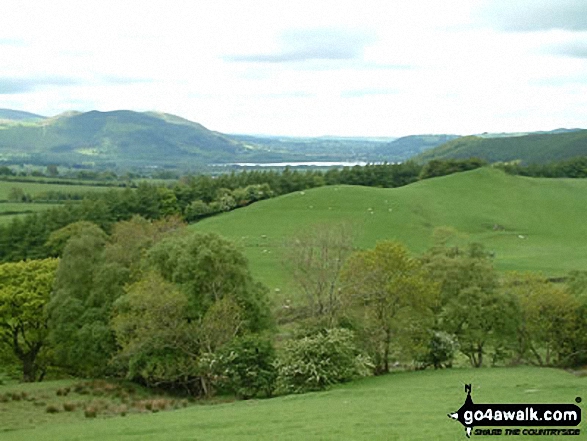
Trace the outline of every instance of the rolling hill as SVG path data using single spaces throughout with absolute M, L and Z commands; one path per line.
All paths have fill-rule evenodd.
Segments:
M 564 160 L 579 156 L 587 155 L 587 130 L 568 130 L 561 129 L 546 133 L 536 133 L 519 136 L 495 137 L 471 136 L 457 138 L 430 150 L 425 151 L 413 159 L 423 163 L 435 159 L 462 159 L 476 157 L 492 162 L 500 162 L 519 161 L 524 164 L 537 163 L 545 163 Z
M 587 181 L 567 179 L 542 179 L 508 175 L 497 169 L 483 168 L 475 170 L 422 181 L 401 188 L 385 189 L 354 186 L 331 186 L 295 193 L 256 203 L 251 206 L 204 220 L 189 227 L 198 231 L 214 231 L 226 236 L 240 244 L 248 258 L 254 275 L 273 289 L 277 288 L 284 293 L 291 289 L 291 281 L 283 264 L 285 242 L 300 231 L 306 231 L 319 224 L 350 223 L 357 233 L 356 246 L 362 248 L 373 247 L 377 241 L 389 239 L 402 241 L 415 253 L 424 252 L 432 243 L 432 233 L 435 227 L 451 226 L 461 234 L 463 241 L 479 241 L 495 253 L 496 266 L 502 270 L 542 271 L 549 276 L 561 276 L 573 269 L 585 269 L 587 262 Z
M 378 155 L 381 160 L 389 162 L 397 162 L 404 161 L 423 152 L 460 137 L 456 135 L 448 135 L 442 134 L 440 135 L 415 135 L 405 136 L 379 146 L 373 151 L 374 155 Z
M 38 121 L 46 118 L 43 116 L 28 112 L 16 110 L 8 109 L 0 109 L 0 121 L 4 120 L 7 121 Z
M 195 163 L 220 161 L 235 157 L 252 149 L 219 133 L 208 130 L 199 124 L 170 115 L 151 113 L 142 113 L 122 110 L 109 112 L 92 111 L 84 113 L 70 112 L 32 124 L 11 124 L 0 126 L 0 154 L 4 160 L 18 158 L 40 162 L 68 163 L 85 162 L 98 163 L 102 162 L 140 164 L 175 164 L 188 159 Z

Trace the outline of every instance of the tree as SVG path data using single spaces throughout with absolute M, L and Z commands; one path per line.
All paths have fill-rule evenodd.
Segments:
M 410 257 L 406 248 L 398 242 L 379 242 L 374 249 L 355 253 L 348 260 L 342 272 L 347 313 L 353 314 L 358 310 L 362 315 L 362 327 L 366 334 L 364 340 L 370 349 L 377 374 L 389 372 L 392 343 L 396 343 L 396 348 L 400 350 L 408 348 L 411 344 L 401 345 L 400 341 L 407 337 L 416 336 L 427 328 L 421 323 L 428 320 L 426 307 L 435 293 L 435 284 L 426 277 L 418 260 Z
M 458 295 L 449 301 L 441 315 L 444 326 L 450 333 L 456 335 L 458 340 L 459 350 L 468 357 L 470 364 L 474 367 L 481 367 L 488 347 L 492 348 L 493 362 L 497 362 L 504 354 L 515 334 L 517 312 L 516 303 L 512 297 L 497 290 L 493 291 L 484 291 L 477 287 L 470 287 L 460 291 Z
M 446 246 L 454 233 L 447 229 L 434 231 L 439 243 L 421 257 L 422 265 L 431 279 L 436 281 L 439 289 L 438 294 L 428 306 L 434 317 L 433 331 L 441 331 L 457 337 L 459 350 L 468 357 L 472 365 L 478 367 L 482 365 L 486 353 L 490 350 L 494 361 L 503 356 L 503 352 L 513 337 L 515 326 L 516 303 L 509 295 L 499 292 L 497 274 L 492 264 L 491 255 L 479 244 L 473 243 L 466 246 Z
M 40 260 L 23 261 L 16 263 L 8 263 L 0 265 L 0 344 L 10 347 L 22 365 L 23 381 L 30 382 L 41 380 L 44 374 L 44 366 L 39 364 L 39 356 L 47 344 L 48 327 L 45 308 L 51 292 L 58 262 L 55 258 Z
M 224 298 L 232 298 L 241 309 L 246 323 L 245 330 L 256 332 L 269 328 L 271 320 L 267 297 L 267 288 L 252 279 L 245 256 L 236 249 L 232 243 L 213 233 L 197 234 L 186 236 L 172 237 L 162 241 L 149 250 L 147 257 L 152 268 L 161 274 L 164 279 L 178 285 L 188 298 L 191 311 L 191 317 L 196 320 L 202 319 L 212 305 Z
M 288 251 L 286 264 L 290 269 L 295 282 L 305 296 L 310 315 L 316 318 L 325 318 L 328 328 L 333 325 L 340 308 L 340 273 L 346 260 L 353 250 L 353 235 L 350 227 L 344 223 L 336 225 L 317 225 L 298 235 L 287 245 Z
M 115 348 L 115 343 L 109 325 L 110 305 L 114 299 L 108 297 L 115 293 L 106 290 L 108 298 L 96 295 L 96 276 L 103 263 L 103 252 L 107 237 L 103 231 L 92 224 L 88 224 L 88 228 L 81 229 L 67 241 L 56 273 L 55 290 L 48 305 L 51 331 L 50 338 L 55 350 L 57 362 L 77 375 L 93 376 L 104 373 L 109 359 Z
M 580 303 L 564 286 L 553 284 L 541 275 L 529 273 L 510 273 L 505 279 L 502 286 L 502 290 L 514 296 L 519 304 L 516 350 L 517 361 L 524 360 L 534 364 L 543 365 L 565 365 L 567 361 L 568 349 L 576 339 L 577 329 L 581 332 L 585 329 L 577 328 Z
M 30 200 L 31 199 L 29 195 L 25 194 L 24 190 L 20 187 L 11 187 L 8 194 L 8 200 L 12 202 L 26 202 Z
M 117 361 L 122 363 L 129 378 L 140 380 L 151 386 L 179 386 L 191 391 L 199 386 L 197 360 L 199 349 L 196 326 L 188 321 L 188 297 L 171 283 L 166 281 L 156 273 L 150 272 L 141 280 L 129 286 L 125 294 L 116 301 L 111 326 L 115 333 L 120 350 L 117 356 Z

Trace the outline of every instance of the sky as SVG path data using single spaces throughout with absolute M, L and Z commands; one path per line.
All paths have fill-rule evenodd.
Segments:
M 463 135 L 487 132 L 512 132 L 587 127 L 587 0 L 297 0 L 288 2 L 273 0 L 60 1 L 3 0 L 0 18 L 0 107 L 52 116 L 67 111 L 112 110 L 159 111 L 178 115 L 220 132 L 298 136 L 357 136 L 394 137 L 415 134 L 447 133 Z

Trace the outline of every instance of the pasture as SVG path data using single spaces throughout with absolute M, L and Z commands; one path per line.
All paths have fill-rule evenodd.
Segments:
M 42 193 L 51 191 L 67 193 L 81 194 L 89 192 L 102 191 L 107 191 L 113 187 L 106 186 L 84 185 L 75 185 L 34 182 L 0 181 L 0 200 L 7 200 L 11 189 L 14 188 L 18 188 L 22 189 L 24 193 L 33 196 L 38 195 Z
M 191 226 L 194 231 L 215 231 L 233 240 L 241 246 L 248 258 L 254 275 L 273 289 L 287 291 L 291 289 L 291 281 L 283 264 L 287 242 L 301 232 L 311 230 L 314 226 L 342 222 L 352 225 L 356 235 L 355 245 L 359 248 L 371 248 L 380 240 L 397 240 L 406 244 L 413 253 L 421 253 L 433 244 L 432 233 L 436 227 L 449 226 L 457 230 L 460 242 L 481 242 L 490 251 L 495 253 L 495 264 L 499 270 L 540 271 L 549 276 L 563 276 L 570 270 L 587 268 L 587 184 L 586 180 L 529 178 L 508 175 L 496 169 L 484 168 L 471 171 L 422 181 L 400 188 L 386 189 L 352 186 L 330 186 L 289 194 L 204 220 Z
M 511 368 L 458 369 L 435 371 L 400 372 L 381 377 L 373 377 L 335 387 L 324 392 L 285 396 L 271 399 L 243 401 L 211 405 L 193 405 L 175 410 L 158 412 L 130 413 L 126 417 L 107 415 L 88 420 L 81 412 L 46 414 L 43 407 L 36 412 L 42 415 L 34 417 L 27 409 L 36 407 L 30 402 L 0 403 L 0 436 L 3 441 L 21 441 L 35 439 L 47 441 L 99 440 L 142 441 L 215 440 L 348 440 L 449 441 L 466 439 L 463 427 L 459 423 L 448 418 L 447 414 L 456 410 L 463 404 L 465 396 L 463 384 L 473 384 L 473 400 L 477 403 L 563 403 L 574 404 L 577 397 L 585 398 L 587 394 L 587 376 L 580 376 L 560 370 L 528 367 Z M 34 394 L 34 388 L 52 389 L 51 383 L 39 385 L 0 386 L 0 393 L 27 388 L 29 396 Z M 551 440 L 566 439 L 561 436 L 542 438 Z M 536 437 L 519 436 L 515 439 L 531 439 Z M 505 439 L 505 436 L 495 436 L 491 439 Z M 584 403 L 579 406 L 585 415 Z M 579 428 L 584 429 L 584 421 Z

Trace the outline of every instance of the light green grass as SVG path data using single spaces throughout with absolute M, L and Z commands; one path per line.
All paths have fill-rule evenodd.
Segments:
M 66 193 L 74 193 L 79 194 L 97 191 L 106 191 L 113 188 L 119 188 L 117 187 L 78 185 L 55 184 L 49 183 L 27 182 L 5 181 L 0 181 L 0 200 L 7 200 L 11 188 L 20 188 L 27 194 L 34 196 L 47 191 L 60 191 Z
M 457 369 L 442 371 L 427 371 L 399 373 L 377 378 L 370 378 L 334 388 L 325 392 L 205 406 L 195 406 L 184 409 L 152 414 L 135 414 L 124 417 L 114 417 L 52 423 L 50 415 L 34 429 L 24 429 L 0 433 L 2 441 L 18 441 L 40 439 L 47 441 L 100 440 L 142 441 L 223 440 L 366 440 L 437 441 L 466 439 L 463 428 L 459 423 L 448 418 L 447 414 L 456 410 L 463 404 L 465 396 L 463 384 L 473 383 L 473 401 L 480 403 L 574 403 L 576 397 L 585 398 L 587 390 L 587 377 L 581 378 L 560 370 L 522 367 L 516 368 Z M 0 427 L 7 412 L 0 407 Z M 548 440 L 563 439 L 565 437 L 541 437 Z M 532 439 L 520 435 L 517 439 Z M 580 404 L 584 415 L 585 406 Z
M 499 270 L 523 270 L 540 271 L 550 276 L 565 275 L 570 269 L 587 269 L 587 180 L 555 179 L 541 179 L 507 175 L 499 170 L 485 168 L 472 171 L 423 181 L 397 189 L 382 189 L 353 186 L 331 186 L 290 194 L 277 198 L 256 203 L 248 207 L 207 219 L 192 226 L 195 231 L 215 231 L 233 240 L 242 246 L 249 260 L 254 275 L 273 289 L 290 290 L 291 282 L 283 266 L 283 244 L 298 231 L 311 229 L 315 225 L 344 221 L 353 224 L 358 234 L 356 245 L 361 248 L 373 247 L 377 241 L 389 239 L 402 241 L 415 253 L 423 253 L 432 243 L 432 231 L 439 226 L 453 226 L 469 240 L 480 242 L 496 254 L 495 262 Z M 503 230 L 494 230 L 494 226 L 502 226 Z
M 4 203 L 0 203 L 0 215 L 3 215 L 5 213 L 26 213 L 42 211 L 55 207 L 59 204 L 51 203 L 14 203 L 6 202 Z
M 52 203 L 12 203 L 0 202 L 0 225 L 5 225 L 10 223 L 12 219 L 20 217 L 21 218 L 33 212 L 37 212 L 44 211 L 51 208 L 57 207 L 60 204 Z

